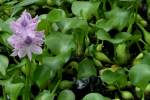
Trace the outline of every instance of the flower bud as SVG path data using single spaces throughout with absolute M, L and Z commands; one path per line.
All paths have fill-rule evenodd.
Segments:
M 47 0 L 47 4 L 50 5 L 54 5 L 54 4 L 53 0 Z
M 111 63 L 110 59 L 103 53 L 101 52 L 95 52 L 95 58 L 99 60 L 104 62 L 108 62 Z
M 98 67 L 102 67 L 103 66 L 101 62 L 98 60 L 94 58 L 93 60 L 95 65 Z
M 145 91 L 145 93 L 150 93 L 150 83 L 146 86 Z
M 116 62 L 120 64 L 124 64 L 127 63 L 127 62 L 129 58 L 129 54 L 127 49 L 127 45 L 124 43 L 117 45 L 117 47 L 115 49 L 115 54 Z
M 126 100 L 130 100 L 131 99 L 132 100 L 133 98 L 133 96 L 131 92 L 127 91 L 121 91 L 122 98 Z
M 143 32 L 145 41 L 150 45 L 150 33 L 144 29 L 144 27 L 142 25 L 138 24 L 138 25 L 142 31 Z
M 103 44 L 98 44 L 96 48 L 97 51 L 101 51 L 103 46 Z
M 72 87 L 73 83 L 72 81 L 64 80 L 62 82 L 61 80 L 60 86 L 59 84 L 60 89 L 68 89 Z
M 135 59 L 134 58 L 133 65 L 141 63 L 141 61 L 143 57 L 143 53 L 141 53 L 139 54 L 138 55 Z

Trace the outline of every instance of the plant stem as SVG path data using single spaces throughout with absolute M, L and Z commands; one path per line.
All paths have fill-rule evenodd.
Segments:
M 51 93 L 51 97 L 55 96 L 55 93 L 61 81 L 62 80 L 58 80 L 58 81 Z
M 3 94 L 4 100 L 8 100 L 7 99 L 5 91 L 4 86 L 2 86 L 3 90 Z
M 140 100 L 144 100 L 144 92 L 142 95 L 142 99 Z
M 30 93 L 31 85 L 31 61 L 28 60 L 26 66 L 26 78 L 25 87 L 25 91 L 24 95 L 23 100 L 30 100 L 30 95 L 31 91 Z

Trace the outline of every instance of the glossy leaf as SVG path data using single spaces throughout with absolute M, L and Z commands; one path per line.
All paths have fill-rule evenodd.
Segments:
M 78 72 L 78 79 L 86 78 L 92 76 L 96 76 L 97 72 L 96 73 L 96 69 L 93 62 L 92 61 L 92 60 L 86 58 L 79 63 Z
M 40 21 L 37 27 L 38 30 L 40 31 L 44 31 L 44 32 L 46 35 L 50 33 L 52 29 L 51 26 L 51 25 L 48 20 L 44 19 Z
M 64 63 L 65 63 L 65 59 L 63 59 L 63 56 L 59 55 L 60 56 L 50 57 L 44 57 L 43 59 L 43 63 L 47 66 L 53 70 L 57 70 L 61 69 Z
M 6 74 L 6 72 L 8 65 L 9 62 L 7 57 L 3 55 L 0 55 L 0 73 L 5 76 Z
M 73 3 L 71 8 L 74 15 L 75 14 L 77 16 L 83 17 L 84 19 L 88 19 L 92 17 L 92 15 L 96 15 L 98 9 L 99 3 L 100 2 L 96 2 L 82 1 L 77 1 L 73 2 Z
M 58 96 L 58 100 L 65 100 L 63 99 L 68 100 L 77 100 L 75 98 L 75 94 L 70 90 L 64 90 L 61 92 L 60 93 Z
M 127 77 L 124 70 L 123 69 L 119 69 L 115 71 L 109 70 L 111 69 L 106 69 L 103 73 L 102 72 L 101 79 L 108 84 L 112 84 L 112 85 L 121 87 L 126 85 L 127 83 Z
M 53 79 L 53 78 L 55 75 L 55 71 L 50 68 L 49 66 L 44 65 L 42 66 L 38 66 L 38 67 L 35 71 L 33 77 L 33 79 L 40 88 L 44 87 L 45 84 L 46 86 L 46 82 L 47 84 L 48 80 Z
M 66 16 L 65 12 L 61 9 L 54 9 L 48 13 L 47 18 L 50 22 L 56 22 L 64 19 Z
M 149 78 L 150 74 L 150 65 L 144 64 L 139 64 L 135 65 L 130 69 L 129 74 L 130 82 L 131 80 L 132 84 L 142 89 L 144 89 L 149 82 L 150 80 L 150 76 Z
M 91 93 L 87 94 L 87 95 L 83 97 L 83 100 L 109 100 L 102 95 L 98 93 Z
M 141 56 L 139 55 L 138 59 L 141 59 L 141 63 L 150 65 L 150 53 L 142 53 Z
M 114 38 L 111 38 L 109 34 L 110 33 L 108 33 L 105 31 L 101 29 L 99 30 L 95 33 L 98 39 L 103 40 L 109 41 L 110 42 L 114 44 L 116 44 L 124 42 L 128 40 L 132 40 L 132 35 L 129 33 L 125 32 L 121 32 L 115 35 Z
M 119 30 L 122 30 L 129 22 L 130 17 L 128 16 L 130 16 L 129 12 L 120 8 L 116 6 L 112 8 L 112 10 L 105 13 L 105 15 L 106 19 L 101 19 L 97 21 L 96 26 L 99 28 L 101 28 L 108 32 L 110 30 L 113 28 L 115 28 Z M 107 19 L 109 20 L 106 20 Z
M 57 23 L 58 27 L 63 31 L 61 32 L 65 32 L 69 30 L 70 29 L 81 29 L 85 31 L 88 31 L 88 24 L 86 20 L 84 19 L 82 19 L 74 17 L 75 18 L 66 18 L 58 22 Z
M 8 95 L 9 96 L 11 100 L 17 100 L 17 96 L 18 97 L 20 93 L 22 88 L 24 87 L 24 83 L 9 83 L 5 85 L 5 90 Z
M 35 99 L 36 100 L 53 100 L 53 99 L 50 94 L 50 91 L 46 90 L 45 90 L 39 94 Z
M 59 54 L 63 54 L 67 53 L 67 54 L 71 52 L 74 48 L 74 45 L 75 47 L 73 40 L 72 42 L 73 38 L 72 35 L 69 35 L 61 33 L 56 33 L 54 34 L 50 34 L 50 35 L 46 37 L 46 43 L 47 47 L 51 50 L 52 53 L 56 55 Z

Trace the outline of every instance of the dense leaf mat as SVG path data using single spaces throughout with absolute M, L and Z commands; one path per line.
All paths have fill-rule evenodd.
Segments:
M 0 100 L 20 100 L 24 99 L 24 94 L 26 94 L 26 76 L 30 71 L 30 84 L 27 84 L 31 87 L 29 91 L 30 100 L 111 100 L 109 99 L 118 100 L 150 100 L 150 23 L 150 0 L 77 0 L 0 0 Z M 25 9 L 30 12 L 33 17 L 38 15 L 40 21 L 37 27 L 37 31 L 44 31 L 45 36 L 43 46 L 42 44 L 43 53 L 40 55 L 33 54 L 31 64 L 28 63 L 28 59 L 25 57 L 21 59 L 18 57 L 11 57 L 12 49 L 7 40 L 13 33 L 10 27 L 10 23 L 18 18 Z M 25 68 L 29 65 L 28 69 Z

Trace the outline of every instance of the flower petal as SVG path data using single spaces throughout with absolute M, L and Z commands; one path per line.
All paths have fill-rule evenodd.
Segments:
M 26 49 L 20 49 L 19 48 L 18 53 L 19 58 L 23 58 L 26 54 Z
M 18 54 L 18 50 L 16 50 L 14 49 L 12 54 L 9 56 L 17 56 Z
M 31 47 L 31 51 L 35 54 L 41 54 L 42 52 L 42 48 L 38 46 L 34 45 Z
M 29 47 L 27 50 L 27 55 L 30 61 L 31 61 L 32 57 L 32 53 Z

